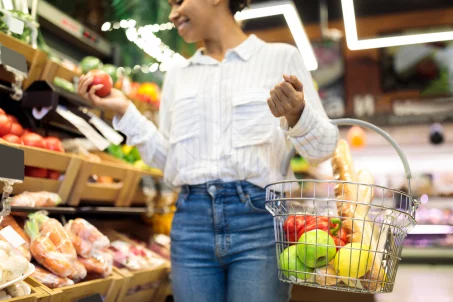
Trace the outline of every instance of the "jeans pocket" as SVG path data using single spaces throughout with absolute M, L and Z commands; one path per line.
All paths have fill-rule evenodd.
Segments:
M 265 194 L 263 193 L 253 194 L 255 193 L 248 193 L 245 195 L 246 199 L 246 206 L 250 208 L 253 212 L 260 213 L 271 213 L 266 209 L 265 204 Z

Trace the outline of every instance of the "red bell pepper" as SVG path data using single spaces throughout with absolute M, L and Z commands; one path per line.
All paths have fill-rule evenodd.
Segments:
M 303 215 L 299 216 L 289 216 L 284 224 L 284 228 L 288 242 L 295 242 L 306 232 L 317 229 L 325 231 L 332 235 L 335 235 L 341 227 L 341 220 L 338 218 L 332 218 L 325 216 L 316 216 Z

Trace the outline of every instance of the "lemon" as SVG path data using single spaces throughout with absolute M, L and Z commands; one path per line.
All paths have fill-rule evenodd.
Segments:
M 358 278 L 365 276 L 368 269 L 368 262 L 372 260 L 369 250 L 370 250 L 369 246 L 365 246 L 360 243 L 350 243 L 341 248 L 337 253 L 334 260 L 335 270 L 337 271 L 338 275 L 343 277 Z

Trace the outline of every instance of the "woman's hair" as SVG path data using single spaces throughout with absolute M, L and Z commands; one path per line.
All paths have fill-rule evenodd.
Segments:
M 249 5 L 251 0 L 229 0 L 229 6 L 230 10 L 233 15 L 242 10 Z

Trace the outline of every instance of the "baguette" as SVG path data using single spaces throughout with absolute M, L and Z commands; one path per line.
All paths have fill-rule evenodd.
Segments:
M 350 182 L 356 182 L 356 175 L 349 146 L 346 141 L 341 139 L 338 143 L 336 150 L 332 159 L 332 163 L 333 173 L 335 180 Z M 338 183 L 335 187 L 335 194 L 337 199 L 353 201 L 356 199 L 357 191 L 357 186 L 352 184 L 344 183 Z M 337 210 L 340 216 L 341 217 L 352 218 L 354 214 L 354 206 L 352 203 L 337 201 Z

